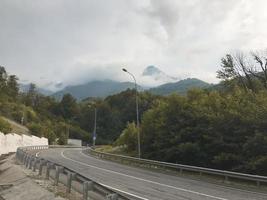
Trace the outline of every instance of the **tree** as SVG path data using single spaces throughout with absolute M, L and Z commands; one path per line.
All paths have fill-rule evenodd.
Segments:
M 30 83 L 28 91 L 26 95 L 25 102 L 25 103 L 27 106 L 31 106 L 34 107 L 36 102 L 36 98 L 38 93 L 36 87 L 37 86 L 33 83 Z
M 138 131 L 136 126 L 134 122 L 130 123 L 128 123 L 126 128 L 124 129 L 119 137 L 115 142 L 115 145 L 120 146 L 126 145 L 126 150 L 127 152 L 131 152 L 136 151 L 137 147 L 137 133 Z
M 249 71 L 254 77 L 259 79 L 262 83 L 265 89 L 267 89 L 267 57 L 266 53 L 264 54 L 260 52 L 251 52 L 251 55 L 255 62 L 255 65 L 252 65 L 249 70 Z
M 223 58 L 221 60 L 221 69 L 217 71 L 217 78 L 221 79 L 226 85 L 231 86 L 237 84 L 243 87 L 246 91 L 251 90 L 255 92 L 260 89 L 263 88 L 267 89 L 267 57 L 266 53 L 260 52 L 252 52 L 248 55 L 241 52 L 234 55 L 228 54 Z
M 2 66 L 0 66 L 0 93 L 2 93 L 6 91 L 6 85 L 7 77 L 7 73 L 4 67 Z
M 66 119 L 70 119 L 74 117 L 74 116 L 78 114 L 78 107 L 76 101 L 76 99 L 70 94 L 65 94 L 62 99 L 59 105 L 60 107 L 60 111 L 62 116 Z
M 13 98 L 14 99 L 16 99 L 18 95 L 19 91 L 19 87 L 17 82 L 18 80 L 18 78 L 14 75 L 10 75 L 8 78 L 7 83 L 7 87 L 9 96 Z

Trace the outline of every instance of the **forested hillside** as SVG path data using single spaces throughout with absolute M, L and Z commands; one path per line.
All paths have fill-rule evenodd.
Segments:
M 10 75 L 6 72 L 5 68 L 1 66 L 0 69 L 0 116 L 4 116 L 28 127 L 31 132 L 31 134 L 42 137 L 47 137 L 50 144 L 65 144 L 69 134 L 70 135 L 74 135 L 90 142 L 90 134 L 87 132 L 81 129 L 74 123 L 73 118 L 79 111 L 79 107 L 76 103 L 76 100 L 69 95 L 66 95 L 61 102 L 54 101 L 56 99 L 39 94 L 34 84 L 30 84 L 29 90 L 25 93 L 20 93 L 19 91 L 18 78 L 14 75 Z M 4 120 L 0 118 L 0 131 L 7 133 L 11 131 L 10 124 Z
M 166 96 L 159 96 L 146 92 L 138 92 L 141 124 L 141 156 L 145 158 L 178 163 L 258 174 L 267 175 L 267 58 L 265 54 L 253 54 L 247 55 L 226 55 L 221 61 L 221 67 L 216 74 L 221 80 L 220 87 L 210 89 L 192 89 L 182 96 L 177 94 Z M 33 83 L 26 93 L 19 93 L 16 76 L 7 74 L 4 67 L 0 67 L 0 114 L 27 126 L 33 134 L 48 137 L 50 143 L 65 144 L 68 137 L 81 139 L 86 143 L 91 143 L 94 120 L 94 109 L 97 109 L 97 135 L 96 144 L 112 144 L 131 155 L 136 155 L 137 139 L 135 96 L 135 90 L 129 89 L 118 94 L 109 96 L 104 99 L 91 98 L 78 102 L 69 94 L 65 94 L 60 102 L 51 97 L 44 96 L 38 93 Z M 6 132 L 10 130 L 9 125 L 0 118 L 0 131 Z
M 142 157 L 145 158 L 177 163 L 236 171 L 256 174 L 267 175 L 267 59 L 266 55 L 252 54 L 247 56 L 238 54 L 234 56 L 228 55 L 222 59 L 222 63 L 221 68 L 218 72 L 218 78 L 223 79 L 221 84 L 224 88 L 218 91 L 214 90 L 193 89 L 188 92 L 186 96 L 172 95 L 161 99 L 156 102 L 153 107 L 143 114 L 141 125 L 141 145 Z M 123 145 L 124 150 L 132 154 L 136 151 L 136 142 L 137 132 L 134 124 L 129 124 L 123 132 L 116 142 L 117 146 Z

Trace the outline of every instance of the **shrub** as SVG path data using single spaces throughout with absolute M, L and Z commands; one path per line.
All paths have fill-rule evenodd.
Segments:
M 4 133 L 5 134 L 6 134 L 12 131 L 12 128 L 9 122 L 8 122 L 1 117 L 0 118 L 0 131 Z

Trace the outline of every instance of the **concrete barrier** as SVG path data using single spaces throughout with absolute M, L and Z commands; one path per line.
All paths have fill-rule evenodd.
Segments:
M 41 138 L 35 136 L 19 135 L 15 133 L 11 133 L 4 135 L 4 134 L 0 132 L 0 155 L 5 154 L 12 152 L 16 152 L 17 148 L 20 147 L 27 146 L 44 145 L 48 145 L 48 139 L 43 137 Z

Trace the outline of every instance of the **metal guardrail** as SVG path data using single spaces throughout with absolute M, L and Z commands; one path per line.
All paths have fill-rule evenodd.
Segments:
M 89 198 L 89 193 L 94 196 L 99 197 L 96 199 L 117 200 L 127 200 L 131 199 L 140 200 L 144 200 L 135 196 L 131 196 L 129 193 L 125 194 L 121 191 L 115 191 L 115 189 L 111 188 L 100 183 L 95 182 L 73 170 L 43 158 L 37 157 L 35 153 L 39 150 L 42 150 L 52 148 L 78 148 L 71 146 L 60 146 L 52 145 L 50 146 L 37 146 L 21 147 L 17 148 L 16 157 L 17 161 L 26 166 L 26 168 L 32 169 L 35 173 L 36 169 L 41 177 L 45 173 L 46 180 L 50 178 L 54 179 L 54 185 L 56 185 L 60 182 L 67 186 L 66 192 L 70 193 L 73 186 L 72 183 L 74 181 L 80 184 L 80 186 L 75 188 L 76 191 L 83 194 L 83 199 L 86 200 Z
M 224 177 L 224 180 L 228 182 L 229 178 L 234 178 L 239 180 L 248 181 L 255 181 L 258 187 L 259 187 L 261 183 L 267 183 L 267 177 L 265 176 L 254 175 L 241 173 L 222 170 L 213 169 L 209 168 L 199 167 L 187 165 L 170 163 L 166 162 L 162 162 L 153 160 L 144 159 L 132 157 L 107 153 L 97 151 L 90 148 L 88 148 L 82 151 L 85 153 L 89 153 L 91 155 L 96 156 L 100 158 L 106 159 L 119 162 L 122 163 L 137 164 L 143 167 L 153 168 L 168 169 L 178 171 L 181 173 L 184 171 L 197 173 L 200 175 L 205 174 L 210 175 L 214 175 Z

